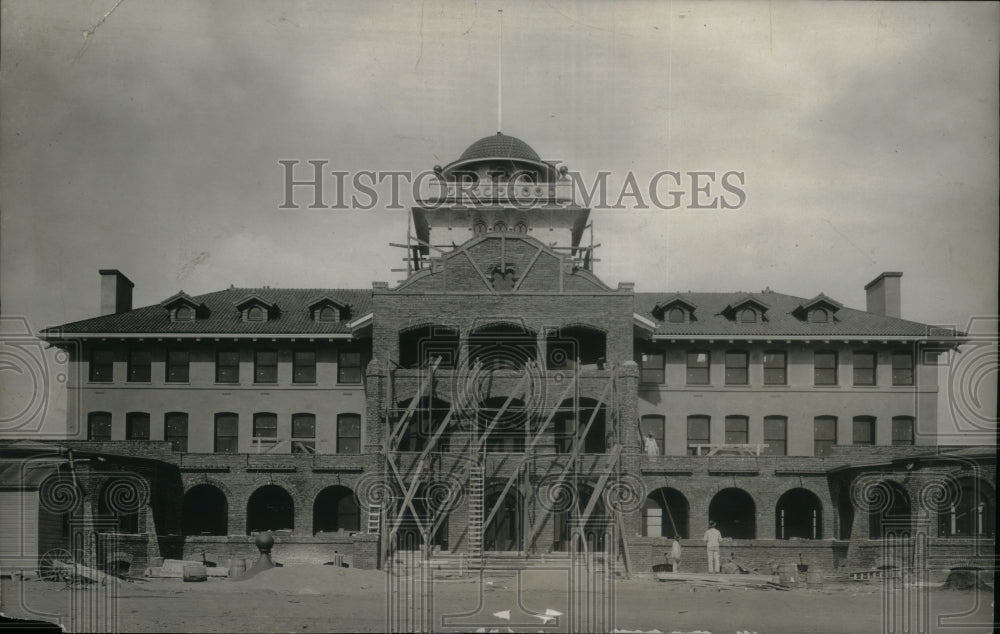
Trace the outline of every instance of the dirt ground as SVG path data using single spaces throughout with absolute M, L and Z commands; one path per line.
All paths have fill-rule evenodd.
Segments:
M 916 631 L 976 633 L 993 631 L 993 594 L 914 587 L 885 594 L 879 582 L 827 585 L 821 589 L 798 588 L 787 591 L 758 589 L 693 587 L 685 582 L 659 582 L 650 578 L 617 581 L 613 586 L 614 610 L 600 617 L 601 596 L 607 594 L 594 588 L 575 591 L 571 605 L 566 571 L 531 570 L 520 573 L 507 572 L 481 578 L 445 579 L 433 584 L 423 600 L 433 607 L 433 631 L 564 632 L 588 628 L 587 623 L 605 623 L 596 629 L 637 631 L 735 633 L 866 633 Z M 393 580 L 392 597 L 402 597 L 414 586 L 408 577 L 389 577 L 382 572 L 307 565 L 278 568 L 241 583 L 219 578 L 199 583 L 185 583 L 178 579 L 161 579 L 121 584 L 115 602 L 107 604 L 107 594 L 99 587 L 65 589 L 61 584 L 35 580 L 2 579 L 2 611 L 9 617 L 26 618 L 45 613 L 77 631 L 107 629 L 105 615 L 88 622 L 67 618 L 71 610 L 100 610 L 109 605 L 119 631 L 156 632 L 255 632 L 386 631 L 388 580 Z M 416 616 L 418 601 L 398 604 L 404 615 Z M 591 621 L 571 621 L 569 613 L 589 610 Z M 563 613 L 554 621 L 542 622 L 546 610 Z M 923 630 L 915 620 L 923 614 L 930 626 Z M 493 615 L 509 610 L 509 620 Z M 402 625 L 400 629 L 413 631 L 418 625 Z

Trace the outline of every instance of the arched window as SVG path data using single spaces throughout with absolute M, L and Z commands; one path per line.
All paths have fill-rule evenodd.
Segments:
M 880 539 L 892 536 L 903 537 L 911 535 L 911 505 L 909 496 L 900 484 L 890 481 L 883 481 L 875 485 L 880 490 L 873 492 L 872 499 L 877 500 L 869 511 L 869 538 L 874 539 Z
M 226 496 L 219 488 L 209 484 L 201 484 L 192 488 L 185 493 L 183 499 L 182 522 L 182 531 L 185 536 L 210 535 L 228 535 L 228 502 Z
M 946 509 L 939 514 L 939 537 L 981 537 L 994 538 L 996 525 L 995 496 L 991 487 L 979 478 L 961 478 L 959 482 L 957 499 L 952 500 Z
M 746 492 L 737 488 L 727 488 L 719 492 L 713 497 L 709 506 L 709 519 L 715 522 L 723 537 L 738 539 L 755 539 L 756 527 L 756 515 L 755 504 L 752 497 Z
M 289 530 L 294 529 L 294 502 L 289 493 L 281 487 L 276 485 L 267 485 L 257 489 L 250 497 L 247 506 L 247 535 L 262 531 Z
M 265 313 L 262 307 L 258 306 L 251 306 L 247 311 L 247 321 L 265 321 Z
M 318 320 L 324 322 L 335 322 L 340 320 L 339 310 L 332 306 L 327 305 L 320 308 L 318 312 Z
M 98 502 L 98 510 L 100 515 L 106 518 L 115 518 L 118 522 L 118 532 L 134 534 L 139 532 L 139 512 L 145 508 L 137 503 L 140 498 L 137 489 L 139 485 L 129 478 L 125 479 L 112 478 L 103 485 Z
M 175 321 L 192 321 L 195 316 L 195 311 L 191 306 L 183 305 L 177 308 L 175 312 Z
M 537 333 L 521 325 L 498 323 L 480 327 L 470 333 L 468 344 L 470 367 L 479 361 L 484 371 L 501 370 L 522 370 L 527 364 L 535 362 L 538 356 Z
M 827 323 L 829 319 L 829 315 L 827 310 L 820 308 L 816 308 L 810 312 L 810 321 L 817 323 Z
M 778 539 L 802 538 L 807 539 L 822 539 L 822 505 L 817 496 L 807 489 L 801 488 L 796 488 L 788 491 L 779 498 L 775 511 L 775 534 Z
M 459 340 L 459 331 L 453 327 L 440 325 L 424 325 L 399 332 L 399 365 L 404 368 L 415 368 L 426 367 L 435 357 L 440 358 L 439 368 L 454 368 L 458 362 Z
M 516 491 L 512 490 L 508 491 L 501 503 L 500 498 L 501 490 L 495 490 L 485 498 L 484 513 L 488 514 L 492 512 L 493 508 L 498 506 L 497 511 L 488 525 L 484 528 L 483 539 L 483 549 L 489 551 L 519 551 L 522 547 L 520 501 Z
M 689 537 L 689 504 L 684 495 L 675 489 L 667 487 L 663 487 L 655 490 L 648 495 L 642 511 L 642 534 L 648 537 L 668 537 L 685 539 Z
M 360 511 L 353 492 L 345 487 L 337 485 L 324 488 L 316 497 L 313 508 L 313 534 L 328 532 L 347 531 L 360 531 Z
M 755 310 L 750 308 L 748 308 L 741 311 L 739 315 L 739 321 L 743 323 L 753 323 L 757 321 L 757 314 Z
M 685 310 L 681 308 L 676 307 L 669 310 L 668 315 L 668 323 L 685 323 L 687 315 Z
M 546 338 L 546 369 L 556 369 L 573 368 L 578 360 L 582 367 L 597 368 L 604 365 L 606 354 L 606 336 L 604 332 L 595 328 L 584 326 L 570 326 L 549 333 Z

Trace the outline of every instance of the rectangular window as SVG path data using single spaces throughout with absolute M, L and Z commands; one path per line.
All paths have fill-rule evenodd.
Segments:
M 768 445 L 762 452 L 766 455 L 775 455 L 782 456 L 787 455 L 787 418 L 783 416 L 765 416 L 763 430 L 764 434 L 764 443 Z
M 875 352 L 862 351 L 853 353 L 853 382 L 855 386 L 872 386 L 876 385 L 876 356 Z
M 814 381 L 815 385 L 837 385 L 837 353 L 832 351 L 819 351 L 814 353 Z
M 166 382 L 189 382 L 189 377 L 190 355 L 188 351 L 184 350 L 168 350 L 166 364 Z
M 261 350 L 255 351 L 254 362 L 254 383 L 277 383 L 278 361 L 278 355 L 276 351 L 270 350 Z
M 239 374 L 240 352 L 232 350 L 226 350 L 224 351 L 218 351 L 216 357 L 216 382 L 221 383 L 239 383 Z
M 253 421 L 253 438 L 265 438 L 272 439 L 277 438 L 277 416 L 273 413 L 255 413 Z
M 697 415 L 698 416 L 689 416 L 687 420 L 687 442 L 690 455 L 697 455 L 697 448 L 691 447 L 691 445 L 706 445 L 710 443 L 710 417 Z
M 316 383 L 316 352 L 312 350 L 297 350 L 293 352 L 293 383 Z
M 640 429 L 642 436 L 643 455 L 648 455 L 647 448 L 647 440 L 651 434 L 656 446 L 658 455 L 663 455 L 665 452 L 664 440 L 665 428 L 665 417 L 656 415 L 648 415 L 642 417 L 640 423 Z
M 233 413 L 222 413 L 215 416 L 215 438 L 214 449 L 216 453 L 238 453 L 238 416 Z
M 188 428 L 188 414 L 179 412 L 166 413 L 164 420 L 164 439 L 171 443 L 172 450 L 176 452 L 187 452 Z
M 874 446 L 876 443 L 876 418 L 867 416 L 858 416 L 853 419 L 853 433 L 852 444 L 856 446 Z
M 748 419 L 744 416 L 727 416 L 725 420 L 725 444 L 747 444 L 749 440 L 748 431 Z
M 764 385 L 787 385 L 787 360 L 786 353 L 782 351 L 770 351 L 764 353 Z
M 148 350 L 130 350 L 128 356 L 128 365 L 127 378 L 128 382 L 149 382 L 151 379 L 151 352 Z
M 361 359 L 361 352 L 342 350 L 338 352 L 338 383 L 349 384 L 359 384 L 362 382 Z
M 149 440 L 150 436 L 150 418 L 148 413 L 136 412 L 126 414 L 126 440 Z
M 95 441 L 110 441 L 112 438 L 112 425 L 111 414 L 106 412 L 93 412 L 88 415 L 88 440 Z
M 292 453 L 315 453 L 315 415 L 306 413 L 292 414 Z
M 892 379 L 893 385 L 900 386 L 909 386 L 914 385 L 913 353 L 905 352 L 907 353 L 894 353 L 892 357 Z
M 814 418 L 814 456 L 823 456 L 832 454 L 832 448 L 836 443 L 837 433 L 837 418 L 829 416 L 822 416 Z
M 687 384 L 692 385 L 706 385 L 710 384 L 710 353 L 706 351 L 687 352 Z
M 746 352 L 742 351 L 730 351 L 725 353 L 725 381 L 726 385 L 748 385 L 748 357 Z
M 909 446 L 914 444 L 914 418 L 906 416 L 898 416 L 892 418 L 892 446 Z
M 338 416 L 337 427 L 337 453 L 344 454 L 359 454 L 361 446 L 361 419 L 360 415 L 354 414 L 342 414 Z
M 90 382 L 113 382 L 114 356 L 113 351 L 106 349 L 96 349 L 91 352 L 89 375 Z
M 665 384 L 665 379 L 664 365 L 665 359 L 663 352 L 641 352 L 641 367 L 640 382 L 652 384 Z

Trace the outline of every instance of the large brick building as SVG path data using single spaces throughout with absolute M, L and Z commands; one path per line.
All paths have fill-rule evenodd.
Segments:
M 105 461 L 87 463 L 76 506 L 61 511 L 85 518 L 109 517 L 139 557 L 248 552 L 248 534 L 277 530 L 281 557 L 324 558 L 335 550 L 354 555 L 356 565 L 373 566 L 394 549 L 429 545 L 473 558 L 492 551 L 529 555 L 567 550 L 578 532 L 641 571 L 661 562 L 669 536 L 696 545 L 710 518 L 719 524 L 729 549 L 755 561 L 793 557 L 823 566 L 872 564 L 889 535 L 927 534 L 932 551 L 955 561 L 990 562 L 994 551 L 995 459 L 991 453 L 937 446 L 937 354 L 954 349 L 961 336 L 900 318 L 900 273 L 884 272 L 868 285 L 866 310 L 852 309 L 821 293 L 805 299 L 767 290 L 750 293 L 636 293 L 631 283 L 610 287 L 593 272 L 595 247 L 585 242 L 590 210 L 574 203 L 570 181 L 524 142 L 501 133 L 474 142 L 458 160 L 437 170 L 441 187 L 412 208 L 406 246 L 407 278 L 394 287 L 380 282 L 358 289 L 232 288 L 195 297 L 179 292 L 154 306 L 131 308 L 132 282 L 117 270 L 102 270 L 102 315 L 44 331 L 45 340 L 71 353 L 69 435 L 64 447 Z M 107 490 L 128 473 L 145 482 L 141 506 L 109 504 Z M 705 568 L 701 557 L 691 556 L 691 569 Z

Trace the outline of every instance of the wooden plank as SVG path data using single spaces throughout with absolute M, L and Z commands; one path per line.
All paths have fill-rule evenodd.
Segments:
M 756 584 L 765 584 L 777 581 L 777 577 L 770 575 L 758 575 L 738 574 L 734 575 L 720 574 L 699 574 L 664 572 L 656 573 L 657 579 L 661 581 L 695 581 L 727 585 Z

